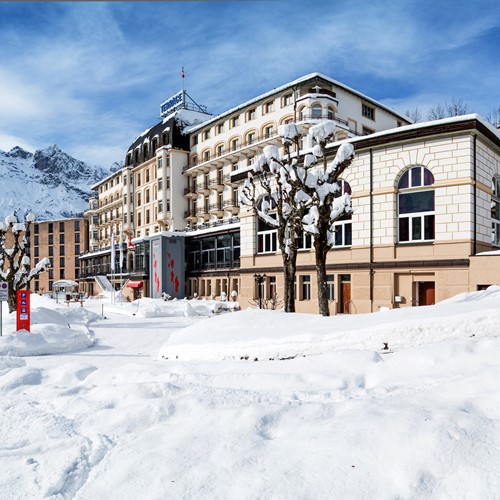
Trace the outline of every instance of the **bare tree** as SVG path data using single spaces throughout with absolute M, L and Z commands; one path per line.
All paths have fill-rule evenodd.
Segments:
M 428 119 L 431 120 L 437 120 L 442 119 L 447 117 L 447 113 L 445 108 L 442 104 L 438 104 L 429 109 L 428 114 Z
M 500 106 L 497 107 L 497 108 L 493 110 L 486 116 L 486 120 L 492 125 L 497 128 L 500 127 Z
M 439 104 L 436 105 L 429 110 L 428 115 L 428 120 L 436 120 L 445 118 L 449 117 L 460 116 L 467 114 L 469 110 L 468 104 L 461 98 L 452 98 L 451 103 L 445 102 L 445 105 Z
M 317 271 L 319 309 L 322 315 L 329 315 L 326 273 L 326 257 L 329 250 L 333 247 L 335 231 L 334 224 L 339 218 L 351 212 L 350 195 L 341 192 L 338 180 L 354 158 L 354 147 L 349 143 L 343 143 L 338 149 L 335 159 L 329 165 L 327 161 L 327 144 L 334 139 L 337 127 L 333 121 L 325 121 L 310 128 L 309 134 L 315 145 L 310 153 L 304 155 L 300 153 L 300 142 L 307 134 L 300 126 L 292 123 L 280 127 L 279 132 L 286 150 L 285 158 L 281 157 L 278 148 L 271 146 L 265 147 L 263 154 L 256 160 L 253 171 L 245 183 L 241 192 L 241 203 L 252 206 L 260 219 L 277 228 L 278 239 L 283 257 L 285 281 L 285 312 L 294 312 L 294 305 L 288 299 L 294 299 L 294 280 L 296 272 L 297 237 L 305 231 L 313 236 Z M 268 196 L 272 203 L 257 197 L 254 176 L 258 178 L 260 187 Z M 292 157 L 290 146 L 294 143 L 296 153 Z
M 422 118 L 422 114 L 419 108 L 415 107 L 416 108 L 406 110 L 405 113 L 406 116 L 415 123 L 421 122 Z
M 297 250 L 297 243 L 293 236 L 298 232 L 304 212 L 303 207 L 297 205 L 295 199 L 297 192 L 297 185 L 291 181 L 292 173 L 297 163 L 302 161 L 300 153 L 300 140 L 303 134 L 300 127 L 293 124 L 280 129 L 280 133 L 285 150 L 285 156 L 281 160 L 278 148 L 274 146 L 267 146 L 264 150 L 264 154 L 257 159 L 254 165 L 253 172 L 249 172 L 248 176 L 240 193 L 240 203 L 252 207 L 259 218 L 270 226 L 277 229 L 277 242 L 281 251 L 284 269 L 284 312 L 295 312 L 295 285 Z M 254 177 L 256 176 L 259 192 L 257 192 Z M 292 150 L 297 152 L 292 160 Z
M 17 306 L 16 301 L 17 290 L 25 289 L 29 287 L 31 280 L 47 269 L 51 261 L 47 258 L 42 259 L 33 269 L 30 265 L 29 248 L 26 235 L 29 231 L 31 224 L 35 220 L 35 216 L 30 213 L 26 213 L 23 220 L 18 220 L 17 214 L 10 215 L 5 218 L 5 222 L 0 222 L 0 278 L 8 283 L 9 289 L 8 300 L 9 312 L 15 311 Z
M 452 98 L 451 103 L 446 104 L 447 115 L 450 117 L 457 116 L 461 116 L 467 114 L 469 110 L 468 104 L 461 98 Z

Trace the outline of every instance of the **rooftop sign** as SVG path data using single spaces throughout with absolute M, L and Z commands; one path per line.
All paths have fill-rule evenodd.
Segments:
M 181 91 L 176 94 L 165 101 L 160 105 L 160 113 L 162 117 L 168 116 L 170 114 L 180 108 L 183 107 L 185 99 L 184 98 L 184 91 Z

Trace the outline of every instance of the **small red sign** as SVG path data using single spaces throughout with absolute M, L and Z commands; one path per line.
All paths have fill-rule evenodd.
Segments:
M 25 330 L 30 331 L 30 290 L 18 290 L 17 293 L 16 330 Z

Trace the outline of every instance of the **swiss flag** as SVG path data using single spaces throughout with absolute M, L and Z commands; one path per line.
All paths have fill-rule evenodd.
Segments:
M 129 236 L 128 246 L 129 248 L 133 248 L 135 246 L 132 241 L 132 235 Z

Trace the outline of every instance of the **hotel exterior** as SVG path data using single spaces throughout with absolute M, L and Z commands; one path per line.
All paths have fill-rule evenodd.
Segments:
M 98 273 L 113 279 L 105 265 L 110 262 L 112 234 L 119 249 L 119 233 L 126 264 L 124 268 L 115 263 L 115 270 L 120 269 L 120 283 L 128 283 L 132 297 L 161 295 L 213 297 L 225 294 L 237 299 L 243 308 L 253 306 L 260 295 L 268 305 L 273 297 L 283 298 L 282 263 L 274 229 L 256 218 L 252 211 L 239 206 L 239 187 L 266 144 L 281 147 L 278 126 L 294 121 L 306 128 L 327 119 L 337 124 L 337 134 L 328 152 L 332 159 L 341 141 L 352 142 L 357 156 L 342 178 L 342 188 L 352 194 L 353 215 L 337 223 L 335 248 L 327 256 L 328 284 L 331 314 L 372 312 L 382 307 L 396 308 L 431 304 L 461 292 L 472 291 L 500 281 L 498 256 L 483 254 L 500 248 L 500 195 L 497 186 L 500 173 L 500 135 L 476 114 L 412 126 L 406 118 L 350 88 L 316 72 L 271 91 L 213 118 L 198 109 L 187 120 L 188 108 L 181 105 L 134 141 L 126 154 L 125 167 L 94 186 L 98 193 L 87 214 L 91 224 L 90 253 L 82 258 L 82 272 L 89 286 Z M 315 260 L 309 237 L 302 238 L 297 262 L 296 311 L 317 312 Z M 313 145 L 306 136 L 300 150 L 308 151 Z M 261 284 L 255 281 L 254 274 L 266 275 Z M 104 267 L 97 267 L 100 258 Z
M 50 258 L 51 264 L 47 272 L 41 273 L 29 284 L 32 292 L 43 293 L 51 292 L 54 283 L 61 280 L 79 281 L 81 277 L 79 257 L 88 247 L 88 222 L 86 218 L 71 218 L 47 221 L 35 221 L 30 227 L 30 259 L 34 267 L 41 260 L 46 257 Z

